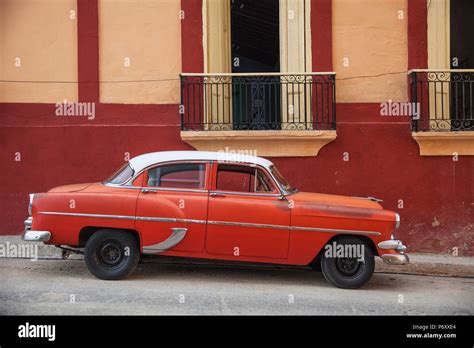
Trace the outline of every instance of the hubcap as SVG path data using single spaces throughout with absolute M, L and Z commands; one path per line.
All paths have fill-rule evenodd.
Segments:
M 107 264 L 112 266 L 117 264 L 121 261 L 122 257 L 122 252 L 120 246 L 112 242 L 107 242 L 109 243 L 105 243 L 100 252 L 100 256 L 103 262 Z
M 359 269 L 361 263 L 358 259 L 354 258 L 338 258 L 336 261 L 336 265 L 338 270 L 343 274 L 347 276 L 350 276 L 355 274 Z

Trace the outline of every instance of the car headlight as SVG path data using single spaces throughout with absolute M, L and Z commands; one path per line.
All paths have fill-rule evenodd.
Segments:
M 29 194 L 29 199 L 28 212 L 31 217 L 32 214 L 32 209 L 34 194 Z
M 395 213 L 396 222 L 395 229 L 398 229 L 400 226 L 400 215 L 397 213 Z

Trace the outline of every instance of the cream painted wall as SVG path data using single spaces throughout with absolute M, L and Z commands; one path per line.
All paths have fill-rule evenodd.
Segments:
M 100 101 L 108 103 L 156 104 L 179 103 L 180 98 L 179 81 L 179 74 L 181 70 L 181 25 L 179 16 L 180 6 L 180 0 L 139 0 L 135 1 L 119 0 L 99 0 L 99 73 L 101 82 L 100 87 Z M 170 80 L 174 81 L 119 83 L 103 83 L 108 81 L 152 80 L 150 79 Z M 128 57 L 131 66 L 124 66 Z
M 407 77 L 406 73 L 408 64 L 407 27 L 407 0 L 333 0 L 333 65 L 338 80 L 336 84 L 337 102 L 380 102 L 389 100 L 398 101 L 407 101 Z M 388 75 L 377 77 L 339 80 L 357 76 L 377 75 L 394 72 L 401 72 L 400 74 Z M 348 67 L 343 66 L 345 57 L 348 61 Z M 403 18 L 399 19 L 400 14 Z
M 0 80 L 45 81 L 77 81 L 77 16 L 71 20 L 71 11 L 77 15 L 76 0 L 0 0 Z M 56 103 L 64 100 L 77 101 L 77 83 L 62 83 L 58 84 L 48 83 L 14 83 L 0 82 L 0 102 L 19 102 Z M 16 67 L 17 59 L 19 57 L 21 65 Z

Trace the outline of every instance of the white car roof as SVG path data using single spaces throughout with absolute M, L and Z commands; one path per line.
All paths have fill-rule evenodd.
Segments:
M 266 159 L 260 157 L 242 154 L 238 153 L 238 151 L 233 152 L 231 151 L 227 152 L 193 151 L 163 151 L 161 152 L 156 152 L 144 154 L 133 158 L 129 160 L 130 166 L 134 169 L 136 173 L 152 165 L 165 162 L 185 160 L 207 160 L 222 161 L 236 163 L 247 163 L 260 165 L 268 169 L 273 163 Z

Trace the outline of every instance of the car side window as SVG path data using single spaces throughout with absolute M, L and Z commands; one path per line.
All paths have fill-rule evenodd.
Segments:
M 173 188 L 188 189 L 205 189 L 206 165 L 203 163 L 188 163 L 186 164 L 172 164 L 159 166 L 151 169 L 148 172 L 147 186 L 150 187 Z
M 260 169 L 256 167 L 249 166 L 235 165 L 219 164 L 217 172 L 217 180 L 216 189 L 224 191 L 246 192 L 253 193 L 267 193 L 276 192 L 276 189 L 270 178 Z

